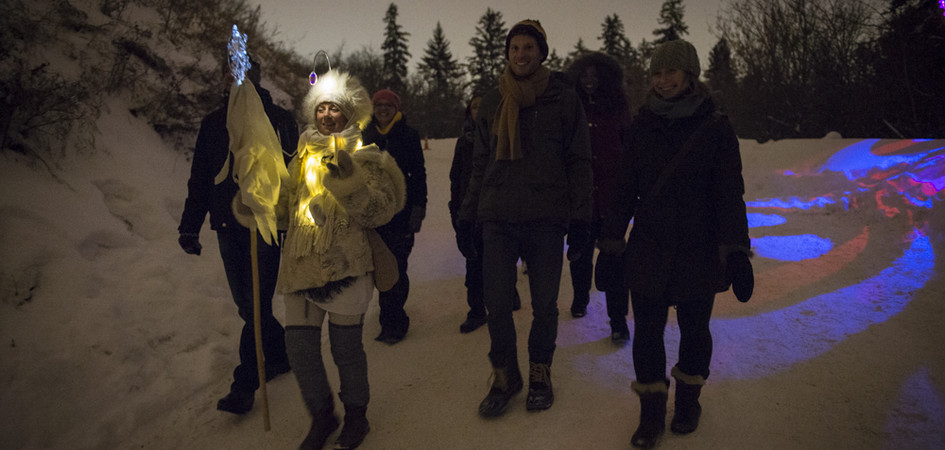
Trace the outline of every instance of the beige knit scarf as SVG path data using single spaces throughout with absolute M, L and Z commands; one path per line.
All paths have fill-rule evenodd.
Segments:
M 531 75 L 527 78 L 521 79 L 514 77 L 508 64 L 499 79 L 499 90 L 502 97 L 497 113 L 497 118 L 494 122 L 493 131 L 498 137 L 496 152 L 496 160 L 520 160 L 523 156 L 518 123 L 520 109 L 529 107 L 534 105 L 538 96 L 544 92 L 547 87 L 551 72 L 548 68 L 541 66 Z

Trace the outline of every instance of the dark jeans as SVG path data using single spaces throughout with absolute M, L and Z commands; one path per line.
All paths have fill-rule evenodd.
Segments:
M 594 270 L 593 256 L 597 239 L 599 238 L 601 225 L 600 221 L 593 221 L 590 228 L 590 238 L 586 244 L 581 250 L 582 257 L 575 261 L 569 262 L 574 297 L 572 302 L 588 305 Z M 629 290 L 614 290 L 605 292 L 605 297 L 608 316 L 612 321 L 625 321 L 629 307 Z M 622 267 L 615 265 L 613 269 L 618 272 Z
M 468 317 L 474 317 L 485 318 L 487 315 L 484 299 L 483 280 L 483 262 L 482 257 L 484 249 L 483 248 L 482 233 L 477 231 L 475 239 L 476 246 L 479 257 L 472 259 L 466 258 L 466 265 L 465 286 L 467 290 L 467 303 L 469 307 Z M 521 301 L 515 285 L 513 285 L 513 301 L 514 309 L 520 307 Z
M 513 317 L 514 294 L 517 277 L 517 262 L 520 256 L 527 266 L 533 313 L 533 317 L 528 342 L 529 361 L 551 365 L 556 344 L 558 317 L 557 301 L 561 273 L 563 265 L 563 239 L 565 227 L 552 223 L 525 223 L 485 222 L 482 228 L 484 245 L 483 252 L 483 275 L 484 299 L 488 313 L 488 324 L 491 340 L 489 358 L 495 368 L 518 368 L 516 332 Z
M 254 392 L 259 386 L 254 331 L 253 281 L 251 261 L 251 251 L 250 230 L 243 228 L 237 229 L 219 230 L 217 234 L 220 251 L 230 289 L 240 317 L 244 322 L 240 336 L 239 348 L 240 364 L 234 369 L 231 390 L 241 392 Z M 265 361 L 267 367 L 288 364 L 286 353 L 283 327 L 273 316 L 272 301 L 276 283 L 280 258 L 280 247 L 266 245 L 257 232 L 257 257 L 259 272 L 259 288 L 263 352 Z
M 664 334 L 668 316 L 668 300 L 632 294 L 632 306 L 634 317 L 633 360 L 637 381 L 643 384 L 666 380 L 666 358 L 664 342 Z M 714 293 L 708 293 L 696 298 L 691 298 L 684 302 L 680 302 L 676 307 L 677 320 L 680 331 L 680 341 L 677 367 L 685 373 L 691 375 L 700 375 L 704 378 L 708 378 L 713 346 L 712 338 L 709 326 L 714 300 Z
M 396 284 L 388 291 L 379 293 L 379 322 L 383 328 L 405 329 L 409 324 L 409 319 L 404 308 L 409 293 L 410 283 L 407 273 L 409 256 L 415 243 L 415 234 L 408 231 L 393 232 L 383 229 L 377 229 L 380 235 L 395 257 L 398 264 L 399 278 Z

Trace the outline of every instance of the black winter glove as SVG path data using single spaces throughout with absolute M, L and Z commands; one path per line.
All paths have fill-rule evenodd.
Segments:
M 199 242 L 199 238 L 197 234 L 185 233 L 181 233 L 178 240 L 180 247 L 188 254 L 196 255 L 200 255 L 202 246 Z
M 588 223 L 584 221 L 575 220 L 570 222 L 567 237 L 567 246 L 568 244 L 567 257 L 568 261 L 576 261 L 581 258 L 589 255 L 585 255 L 590 239 L 590 227 Z
M 465 258 L 470 259 L 476 259 L 480 256 L 476 244 L 476 233 L 475 224 L 471 221 L 462 219 L 457 221 L 456 228 L 456 239 L 458 248 Z
M 726 268 L 727 282 L 731 283 L 733 291 L 737 299 L 741 302 L 748 302 L 752 295 L 754 284 L 753 269 L 749 259 L 748 255 L 740 251 L 736 251 L 728 255 L 726 259 Z

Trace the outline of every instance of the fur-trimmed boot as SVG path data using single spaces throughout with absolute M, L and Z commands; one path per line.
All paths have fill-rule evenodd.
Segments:
M 366 411 L 369 400 L 369 390 L 366 355 L 362 343 L 363 325 L 337 325 L 329 322 L 329 333 L 331 352 L 339 373 L 340 387 L 339 397 L 344 405 L 345 411 L 344 423 L 340 434 L 335 443 L 335 449 L 354 449 L 360 445 L 370 430 L 370 426 L 366 417 Z
M 517 367 L 503 368 L 494 367 L 492 376 L 493 382 L 489 392 L 479 405 L 479 414 L 484 417 L 490 418 L 497 417 L 503 414 L 513 396 L 522 390 L 523 386 L 523 380 L 520 372 Z
M 649 449 L 656 446 L 665 430 L 666 403 L 668 396 L 668 380 L 642 384 L 634 381 L 631 388 L 639 395 L 641 404 L 640 423 L 631 440 L 631 444 L 635 447 Z
M 675 408 L 671 424 L 671 431 L 676 434 L 689 434 L 697 429 L 702 409 L 699 400 L 702 386 L 705 384 L 705 379 L 699 375 L 689 375 L 684 373 L 677 367 L 673 367 L 671 374 L 676 381 L 676 386 L 674 404 Z
M 334 401 L 327 378 L 321 354 L 321 328 L 309 326 L 286 326 L 285 336 L 287 355 L 300 388 L 304 403 L 312 416 L 312 421 L 309 432 L 299 448 L 307 450 L 323 448 L 328 436 L 338 428 L 339 424 L 338 419 L 334 413 Z

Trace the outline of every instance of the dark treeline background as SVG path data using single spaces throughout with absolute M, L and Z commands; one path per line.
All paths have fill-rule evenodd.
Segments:
M 190 149 L 201 118 L 219 105 L 224 89 L 220 73 L 230 28 L 235 24 L 249 36 L 250 52 L 262 62 L 265 85 L 284 93 L 280 103 L 297 111 L 308 87 L 308 74 L 316 63 L 276 41 L 277 30 L 261 23 L 261 11 L 242 0 L 99 0 L 94 10 L 84 10 L 65 0 L 5 0 L 0 7 L 0 129 L 3 150 L 26 154 L 47 162 L 66 151 L 93 148 L 93 122 L 111 97 L 131 98 L 133 113 L 148 120 L 156 130 L 182 150 Z M 829 132 L 860 138 L 945 138 L 945 13 L 937 0 L 727 0 L 719 12 L 712 33 L 718 38 L 709 55 L 703 55 L 703 77 L 733 122 L 741 139 L 821 138 Z M 504 40 L 509 27 L 499 10 L 485 10 L 468 42 L 473 54 L 463 62 L 455 58 L 438 22 L 421 50 L 399 24 L 396 2 L 376 12 L 383 19 L 384 39 L 379 52 L 365 47 L 352 52 L 337 50 L 330 54 L 331 66 L 355 73 L 370 92 L 387 87 L 401 93 L 408 122 L 428 138 L 454 137 L 459 135 L 465 103 L 471 94 L 492 88 L 504 66 Z M 604 12 L 597 43 L 578 42 L 563 52 L 551 48 L 547 65 L 554 70 L 565 70 L 576 58 L 595 50 L 615 57 L 624 68 L 631 102 L 635 109 L 643 103 L 648 85 L 647 63 L 655 44 L 688 37 L 684 0 L 666 0 L 654 22 L 653 38 L 634 44 L 627 37 L 619 14 Z M 415 67 L 407 67 L 414 51 L 421 55 Z

